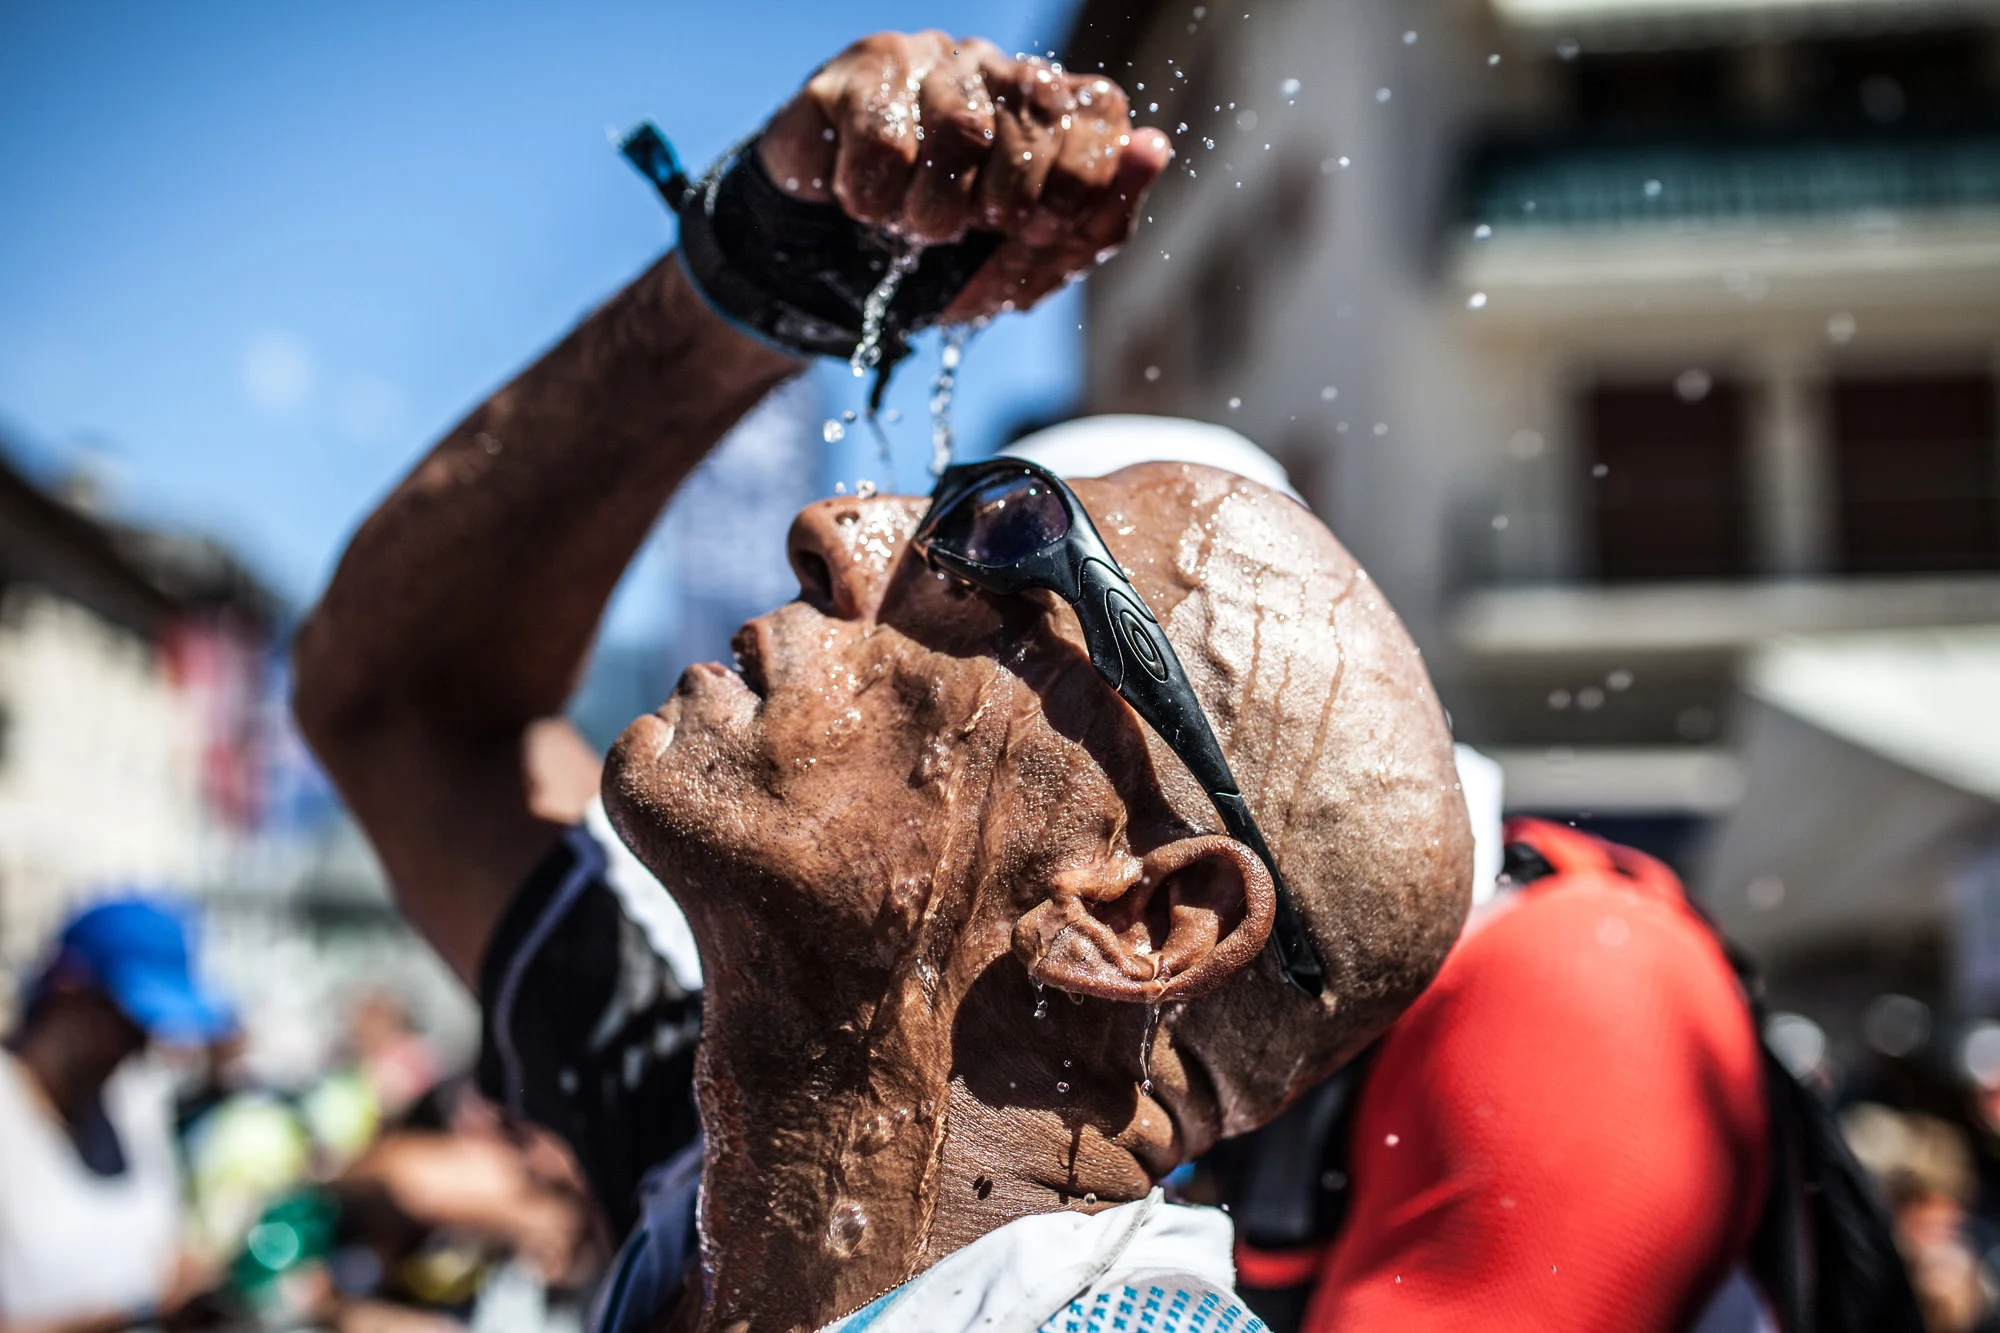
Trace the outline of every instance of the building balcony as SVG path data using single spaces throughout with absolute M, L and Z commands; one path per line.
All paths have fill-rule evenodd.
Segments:
M 1990 307 L 2000 296 L 2000 128 L 1924 132 L 1836 131 L 1763 137 L 1709 133 L 1643 138 L 1562 137 L 1496 142 L 1477 152 L 1467 170 L 1461 220 L 1449 243 L 1453 274 L 1462 294 L 1483 293 L 1482 318 L 1500 324 L 1555 315 L 1741 306 L 1897 305 Z

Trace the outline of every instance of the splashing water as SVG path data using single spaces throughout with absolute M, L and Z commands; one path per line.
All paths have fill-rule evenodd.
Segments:
M 849 364 L 853 375 L 858 378 L 879 366 L 882 355 L 881 339 L 887 311 L 905 277 L 917 266 L 922 252 L 922 246 L 906 243 L 892 258 L 887 270 L 864 302 L 862 337 L 850 357 Z
M 930 469 L 932 476 L 939 476 L 951 464 L 955 442 L 950 414 L 956 375 L 970 331 L 966 326 L 951 326 L 944 331 L 939 374 L 935 380 L 929 404 L 932 430 L 932 456 Z

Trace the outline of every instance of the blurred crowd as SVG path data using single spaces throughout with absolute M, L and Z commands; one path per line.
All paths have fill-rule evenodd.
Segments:
M 569 1153 L 547 1132 L 509 1121 L 415 1029 L 406 1003 L 388 986 L 350 996 L 330 1058 L 303 1080 L 281 1086 L 256 1076 L 243 1054 L 259 1020 L 202 982 L 194 921 L 183 904 L 154 896 L 121 896 L 86 907 L 66 923 L 23 992 L 0 1066 L 0 1327 L 11 1333 L 79 1333 L 128 1327 L 328 1327 L 346 1330 L 576 1328 L 610 1249 Z

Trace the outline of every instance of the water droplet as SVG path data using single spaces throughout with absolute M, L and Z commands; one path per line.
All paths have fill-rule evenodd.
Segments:
M 1564 38 L 1557 43 L 1556 52 L 1559 58 L 1565 61 L 1574 60 L 1580 53 L 1581 48 L 1579 42 L 1572 38 Z
M 1492 232 L 1491 225 L 1482 223 L 1474 227 L 1473 236 L 1476 241 L 1483 241 L 1491 238 Z
M 843 439 L 845 434 L 845 428 L 839 421 L 829 418 L 824 423 L 822 432 L 824 441 L 829 444 L 837 442 Z
M 1467 299 L 1467 308 L 1476 311 L 1485 308 L 1488 300 L 1487 294 L 1482 291 L 1474 291 Z
M 851 1256 L 855 1252 L 867 1229 L 868 1219 L 860 1204 L 851 1202 L 837 1206 L 828 1222 L 827 1237 L 833 1249 L 843 1257 Z
M 1827 335 L 1830 341 L 1843 345 L 1851 341 L 1857 332 L 1857 321 L 1851 313 L 1841 312 L 1830 317 L 1827 323 Z
M 1391 100 L 1392 96 L 1391 88 L 1383 87 L 1376 90 L 1375 99 L 1379 104 L 1386 104 Z
M 1644 195 L 1650 199 L 1659 197 L 1663 190 L 1662 182 L 1656 179 L 1649 179 L 1644 183 L 1643 190 Z
M 1325 402 L 1331 402 L 1337 399 L 1338 391 L 1336 387 L 1332 386 L 1326 386 L 1321 388 L 1320 393 L 1321 400 Z
M 1385 1144 L 1392 1147 L 1397 1145 L 1400 1141 L 1399 1135 L 1393 1133 L 1385 1135 Z
M 1404 31 L 1402 38 L 1403 44 L 1407 46 L 1415 45 L 1419 39 L 1418 33 L 1414 30 Z
M 1098 1202 L 1097 1197 L 1093 1192 L 1086 1192 L 1082 1200 L 1083 1204 L 1087 1207 L 1095 1206 Z
M 1704 370 L 1697 368 L 1691 368 L 1681 373 L 1675 380 L 1675 393 L 1682 401 L 1692 403 L 1701 401 L 1707 397 L 1713 385 L 1712 377 Z
M 893 407 L 888 409 L 882 414 L 884 420 L 890 424 L 895 424 L 901 421 L 903 414 L 899 409 Z
M 1070 1090 L 1070 1084 L 1065 1081 L 1058 1081 L 1055 1086 L 1059 1094 L 1067 1094 Z
M 1372 432 L 1375 436 L 1380 437 L 1386 436 L 1389 432 L 1389 427 L 1387 423 L 1381 422 L 1376 422 L 1372 428 Z
M 1242 402 L 1241 398 L 1232 396 L 1228 401 L 1227 406 L 1230 411 L 1234 411 L 1240 408 Z
M 1156 102 L 1149 102 L 1148 107 L 1149 113 L 1157 113 L 1159 109 L 1159 104 Z
M 1147 382 L 1154 382 L 1158 381 L 1161 375 L 1160 367 L 1153 365 L 1145 368 L 1144 373 L 1144 377 Z
M 1300 80 L 1296 78 L 1285 78 L 1279 86 L 1280 95 L 1288 99 L 1296 98 L 1300 92 L 1302 86 Z
M 1612 692 L 1622 692 L 1630 688 L 1634 682 L 1634 675 L 1629 669 L 1619 668 L 1608 673 L 1606 680 L 1606 685 Z
M 1501 62 L 1502 56 L 1498 53 L 1491 53 L 1486 60 L 1489 67 L 1497 67 Z
M 857 498 L 865 499 L 874 497 L 878 492 L 877 484 L 871 479 L 864 478 L 857 481 L 854 492 Z
M 1037 979 L 1030 978 L 1036 997 L 1035 1007 L 1031 1016 L 1035 1019 L 1042 1019 L 1046 1017 L 1048 1006 L 1046 997 L 1044 993 L 1044 983 Z

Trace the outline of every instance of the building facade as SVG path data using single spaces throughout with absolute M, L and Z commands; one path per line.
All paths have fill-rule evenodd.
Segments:
M 1071 68 L 1117 74 L 1146 122 L 1172 134 L 1178 156 L 1132 243 L 1089 288 L 1090 409 L 1199 416 L 1237 427 L 1272 451 L 1391 597 L 1424 650 L 1459 735 L 1502 760 L 1511 808 L 1583 820 L 1671 858 L 1779 968 L 1872 940 L 1937 985 L 1963 913 L 1954 889 L 2000 827 L 2000 795 L 1889 758 L 1914 784 L 1940 783 L 1952 812 L 1912 817 L 1935 864 L 1908 875 L 1881 860 L 1826 913 L 1823 851 L 1856 834 L 1852 808 L 1835 802 L 1779 811 L 1748 796 L 1828 760 L 1768 743 L 1771 728 L 1802 716 L 1797 698 L 1763 690 L 1765 656 L 1797 635 L 1928 635 L 2000 620 L 2000 4 L 1853 0 L 1365 0 L 1143 5 L 1084 3 L 1064 54 Z M 1982 639 L 1973 656 L 2000 696 L 2000 659 Z M 1884 758 L 1854 737 L 1830 737 L 1859 764 Z

